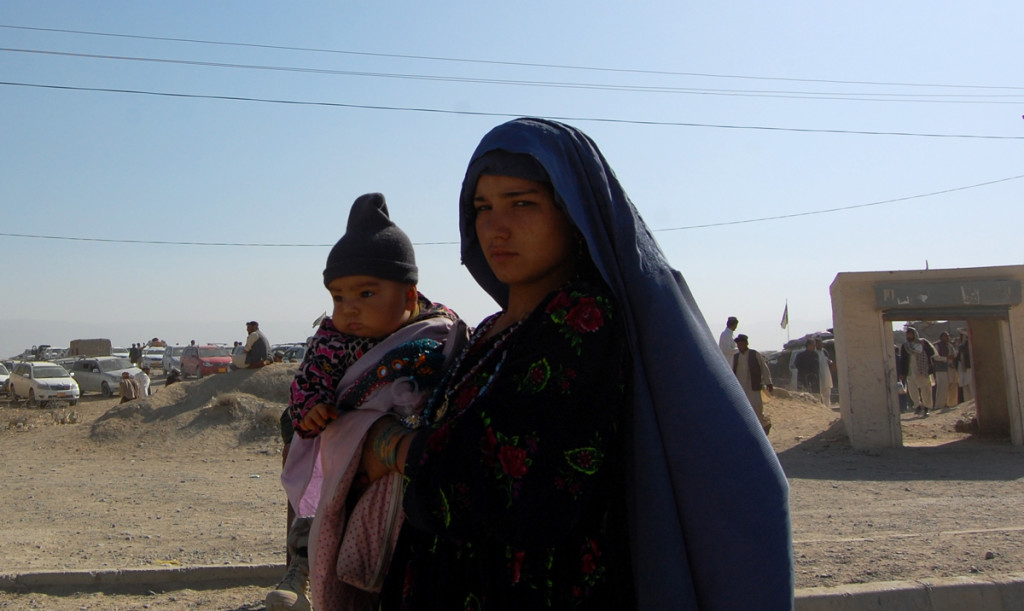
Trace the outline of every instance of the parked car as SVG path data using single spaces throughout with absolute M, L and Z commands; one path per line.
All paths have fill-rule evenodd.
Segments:
M 185 348 L 184 346 L 170 346 L 165 348 L 162 357 L 161 366 L 164 371 L 169 373 L 173 369 L 181 370 L 181 355 Z
M 10 376 L 10 371 L 0 362 L 0 393 L 7 394 L 7 386 L 8 380 Z
M 140 358 L 140 368 L 143 366 L 148 366 L 152 368 L 158 367 L 162 368 L 163 358 L 166 349 L 162 347 L 149 347 L 144 349 Z
M 66 357 L 58 359 L 51 361 L 61 366 L 70 373 L 73 365 L 76 361 L 84 357 L 73 356 L 75 357 Z
M 77 382 L 82 392 L 98 392 L 107 398 L 117 394 L 122 376 L 122 372 L 126 371 L 134 377 L 140 370 L 131 363 L 127 357 L 103 356 L 82 358 L 74 362 L 71 366 L 71 374 Z
M 203 345 L 201 346 L 186 346 L 182 353 L 180 369 L 183 377 L 193 375 L 197 378 L 212 374 L 227 372 L 231 363 L 231 355 L 226 347 L 211 345 Z
M 54 347 L 47 347 L 43 353 L 43 360 L 53 362 L 57 359 L 66 357 L 68 354 L 68 348 Z
M 8 387 L 10 395 L 15 402 L 25 397 L 30 405 L 41 405 L 54 400 L 66 400 L 72 405 L 76 404 L 80 395 L 80 389 L 74 378 L 61 366 L 51 362 L 44 361 L 18 362 L 8 379 Z
M 294 345 L 285 350 L 282 355 L 282 360 L 285 362 L 302 362 L 306 351 L 306 345 Z

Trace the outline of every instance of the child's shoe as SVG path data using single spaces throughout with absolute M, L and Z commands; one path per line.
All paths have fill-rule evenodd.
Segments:
M 268 593 L 265 599 L 266 611 L 311 611 L 311 606 L 309 599 L 309 572 L 308 559 L 304 556 L 295 556 L 290 564 L 284 577 L 274 590 Z

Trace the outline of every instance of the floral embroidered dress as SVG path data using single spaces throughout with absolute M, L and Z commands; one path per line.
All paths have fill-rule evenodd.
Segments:
M 498 315 L 484 321 L 426 410 L 435 410 L 436 423 L 413 440 L 406 466 L 405 522 L 382 595 L 382 609 L 628 609 L 634 605 L 626 535 L 621 422 L 625 422 L 627 358 L 623 334 L 606 287 L 577 279 L 547 297 L 527 319 L 489 339 L 482 339 Z

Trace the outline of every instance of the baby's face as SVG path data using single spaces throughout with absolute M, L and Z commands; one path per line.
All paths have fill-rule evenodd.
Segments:
M 327 287 L 332 297 L 333 303 L 332 321 L 335 327 L 341 332 L 359 337 L 376 338 L 384 337 L 394 332 L 409 320 L 416 303 L 417 293 L 416 286 L 367 276 L 345 276 L 333 280 Z

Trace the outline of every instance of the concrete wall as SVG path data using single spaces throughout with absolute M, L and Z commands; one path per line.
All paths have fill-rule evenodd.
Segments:
M 859 448 L 901 447 L 902 439 L 896 389 L 897 365 L 893 350 L 891 320 L 901 320 L 898 309 L 885 312 L 878 304 L 876 285 L 886 286 L 901 283 L 924 286 L 984 280 L 1009 280 L 1024 284 L 1024 266 L 907 271 L 839 273 L 830 287 L 842 421 L 853 446 Z M 1024 386 L 1024 305 L 1015 302 L 994 315 L 992 307 L 972 306 L 965 295 L 963 303 L 956 306 L 965 312 L 970 328 L 979 422 L 985 433 L 1008 434 L 1015 445 L 1024 445 Z M 926 301 L 917 305 L 913 318 L 921 317 L 920 311 L 929 307 Z M 935 320 L 946 320 L 949 316 L 935 309 Z
M 848 436 L 855 447 L 902 447 L 902 438 L 896 392 L 896 365 L 893 351 L 884 347 L 892 345 L 892 334 L 875 307 L 874 284 L 839 275 L 830 288 L 833 307 L 833 319 L 841 417 Z
M 1003 339 L 1003 329 L 1006 325 L 1004 321 L 991 319 L 972 321 L 970 328 L 973 349 L 977 406 L 977 415 L 980 433 L 995 434 L 1009 429 L 1009 413 L 1006 409 L 1008 381 L 1006 369 L 1003 365 L 1004 344 Z

